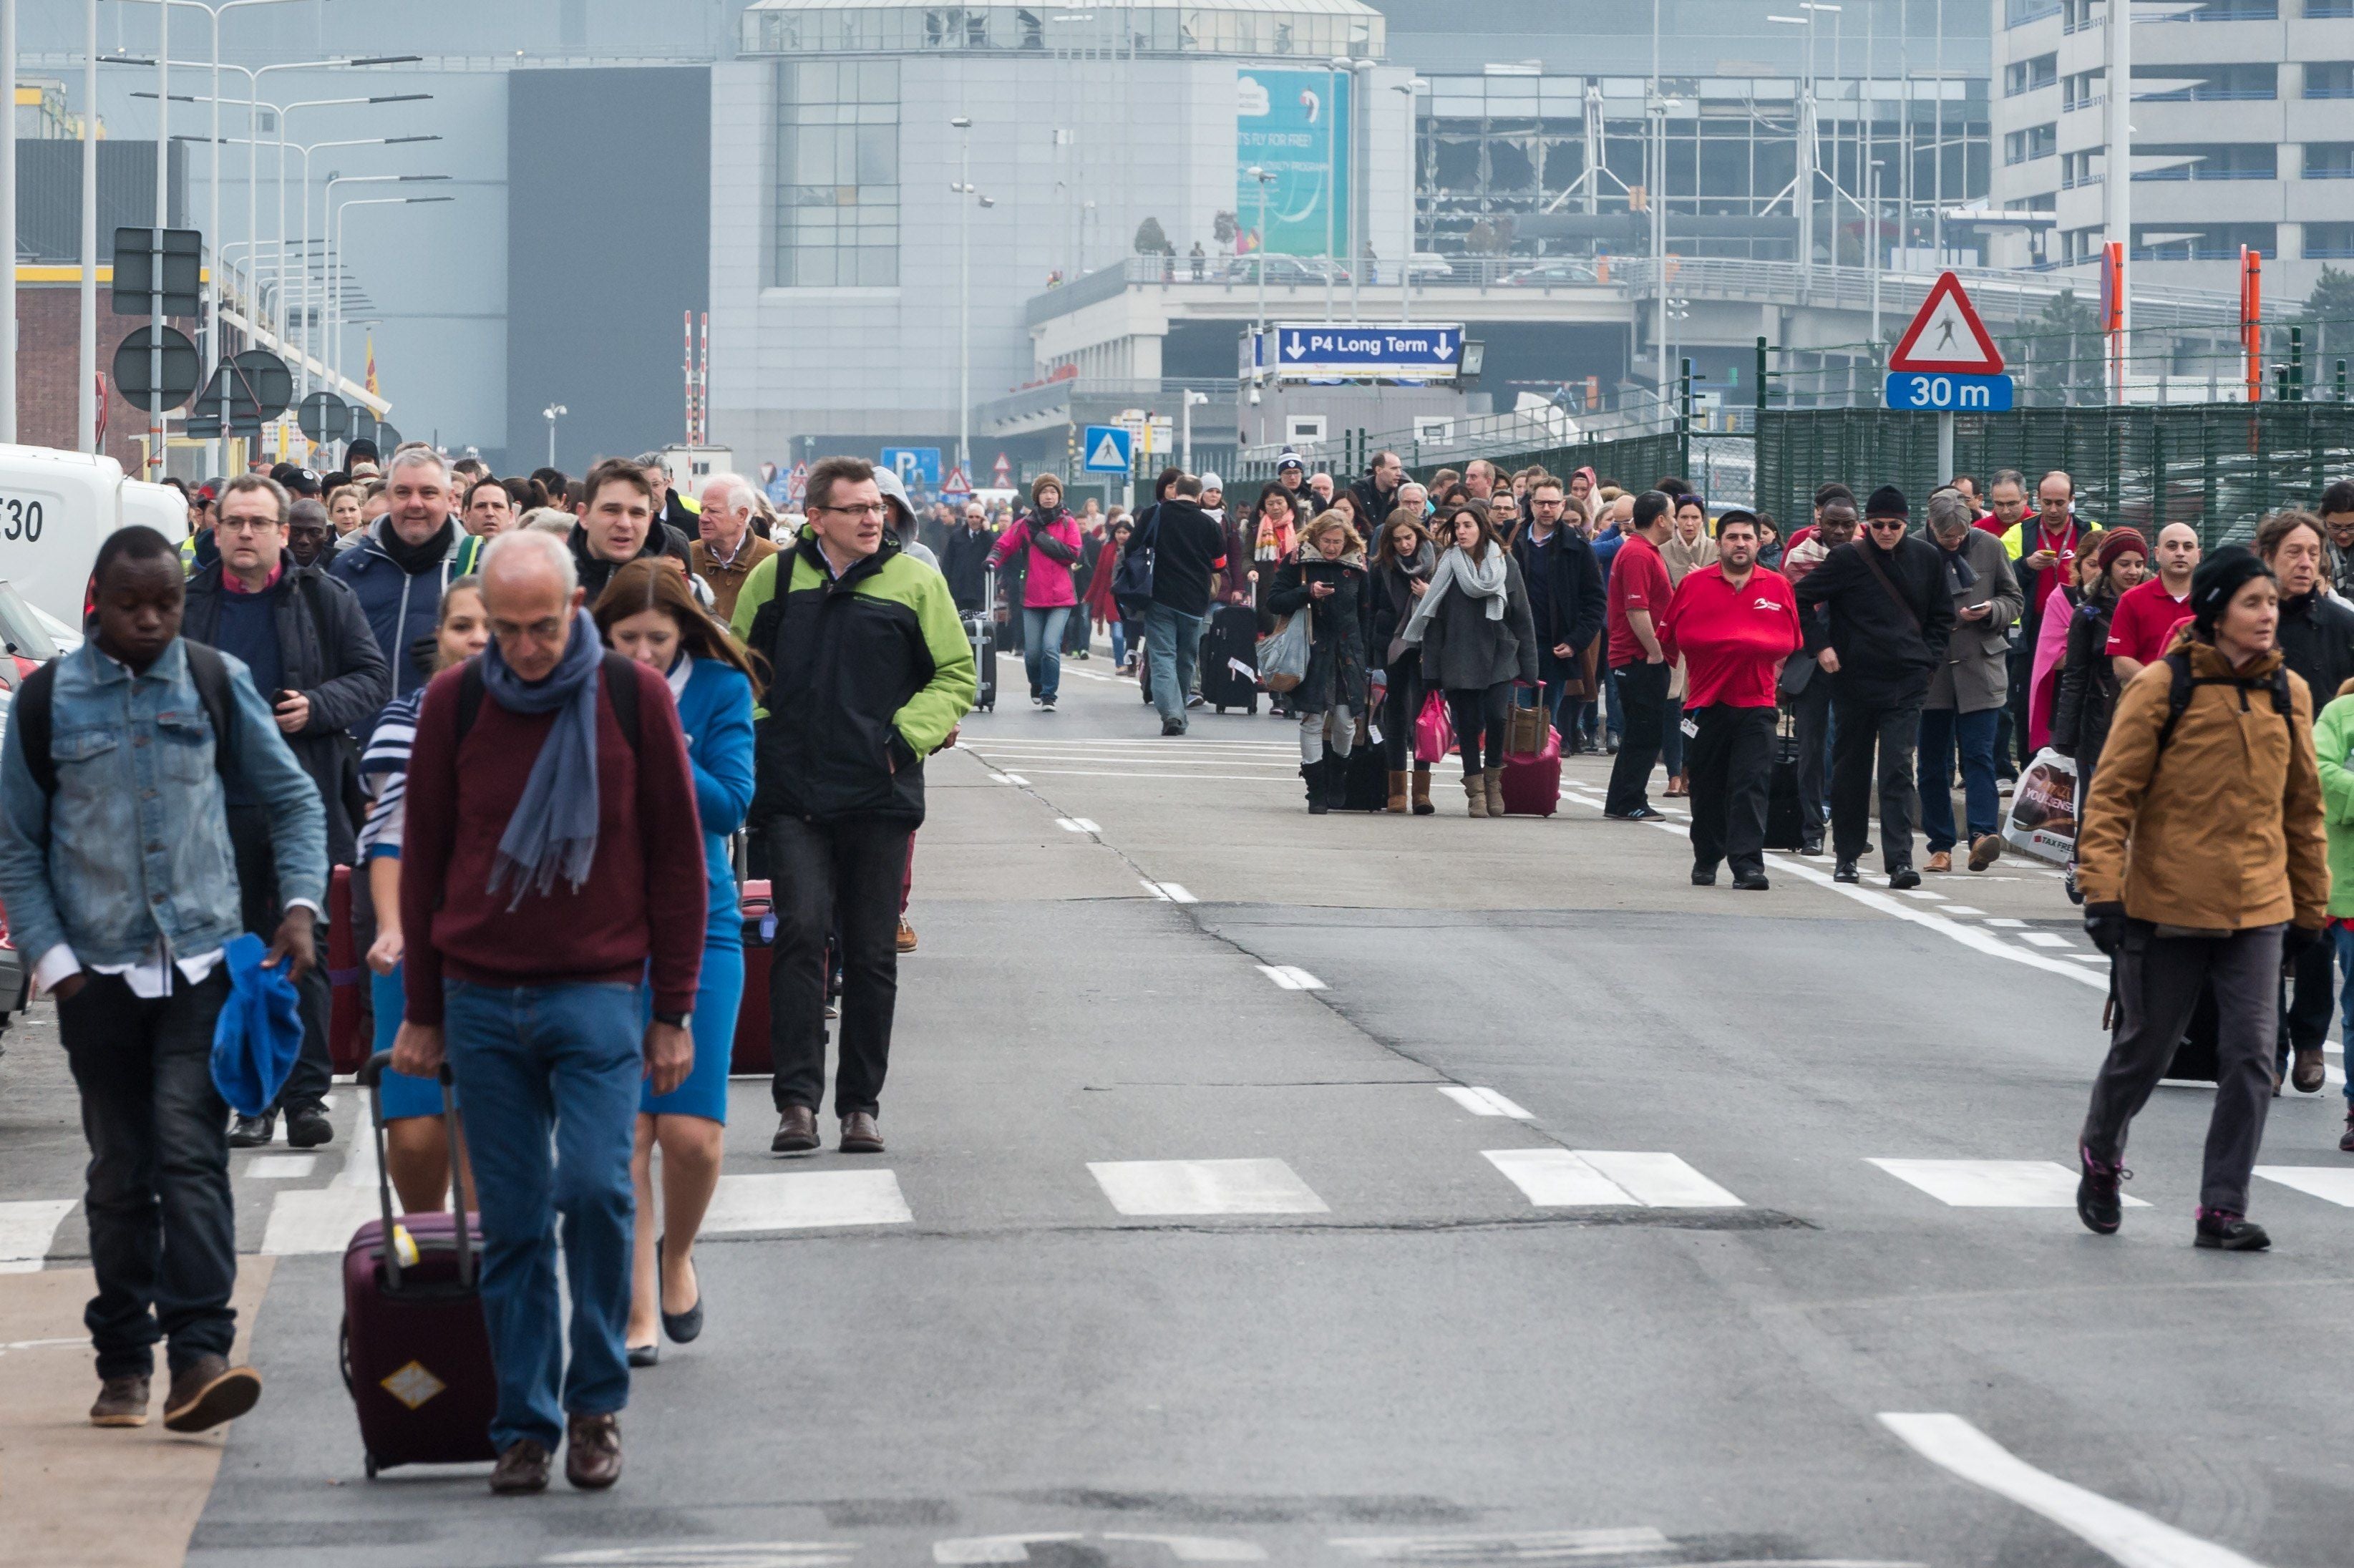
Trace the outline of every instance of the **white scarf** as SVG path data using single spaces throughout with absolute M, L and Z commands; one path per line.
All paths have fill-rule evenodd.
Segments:
M 1505 615 L 1508 582 L 1507 554 L 1500 545 L 1491 544 L 1485 562 L 1476 561 L 1460 547 L 1451 547 L 1440 556 L 1426 591 L 1423 594 L 1406 625 L 1396 637 L 1391 662 L 1402 656 L 1404 648 L 1422 644 L 1427 622 L 1451 588 L 1459 585 L 1464 592 L 1484 599 L 1484 614 L 1489 620 L 1501 620 Z

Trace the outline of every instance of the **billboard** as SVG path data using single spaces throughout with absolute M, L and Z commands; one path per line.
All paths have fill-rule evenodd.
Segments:
M 1327 254 L 1328 216 L 1332 253 L 1348 253 L 1351 75 L 1316 70 L 1269 70 L 1245 69 L 1237 74 L 1236 250 L 1248 255 L 1263 247 L 1271 254 L 1315 257 Z M 1261 231 L 1262 183 L 1247 173 L 1255 164 L 1275 176 L 1264 185 L 1264 235 Z

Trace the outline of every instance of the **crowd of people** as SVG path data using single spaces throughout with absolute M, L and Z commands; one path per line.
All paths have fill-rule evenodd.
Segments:
M 913 506 L 895 476 L 854 457 L 818 461 L 796 516 L 732 473 L 682 494 L 656 455 L 504 480 L 415 442 L 383 457 L 355 442 L 344 473 L 250 472 L 191 492 L 188 544 L 133 526 L 106 539 L 91 577 L 88 641 L 27 683 L 0 754 L 0 899 L 48 995 L 84 1106 L 101 1426 L 145 1422 L 156 1342 L 167 1347 L 166 1426 L 203 1431 L 254 1406 L 260 1374 L 232 1362 L 230 1147 L 328 1142 L 328 981 L 319 961 L 331 866 L 355 864 L 353 921 L 366 958 L 390 1181 L 408 1211 L 478 1210 L 484 1314 L 498 1378 L 493 1490 L 544 1489 L 558 1448 L 573 1485 L 613 1484 L 631 1374 L 702 1330 L 694 1242 L 718 1181 L 728 1074 L 751 962 L 765 962 L 776 1153 L 818 1150 L 830 1019 L 839 1018 L 838 1149 L 876 1154 L 926 759 L 953 741 L 977 690 L 974 621 L 999 624 L 1043 715 L 1100 628 L 1173 738 L 1238 675 L 1204 644 L 1299 626 L 1299 662 L 1272 711 L 1296 728 L 1309 810 L 1339 808 L 1359 747 L 1379 745 L 1387 813 L 1434 812 L 1422 715 L 1444 708 L 1470 818 L 1502 818 L 1517 711 L 1534 705 L 1568 749 L 1611 756 L 1606 817 L 1650 821 L 1653 775 L 1690 803 L 1692 883 L 1762 892 L 1777 765 L 1787 757 L 1799 843 L 1854 885 L 1874 832 L 1889 887 L 1999 858 L 2004 784 L 2046 748 L 2073 761 L 2081 805 L 2073 881 L 2092 938 L 2115 959 L 2116 1030 L 2082 1133 L 2079 1213 L 2098 1232 L 2118 1227 L 2126 1132 L 2206 995 L 2213 996 L 2218 1096 L 2196 1234 L 2199 1245 L 2261 1249 L 2246 1187 L 2272 1094 L 2319 1090 L 2338 966 L 2354 972 L 2354 483 L 2210 554 L 2188 524 L 2103 528 L 2076 514 L 2069 476 L 1962 478 L 1926 497 L 1825 483 L 1795 532 L 1666 477 L 1648 486 L 1475 461 L 1417 482 L 1387 450 L 1348 482 L 1290 457 L 1245 505 L 1213 475 L 1167 471 L 1137 514 L 1068 509 L 1059 478 L 1039 475 L 1017 515 Z M 207 1068 L 236 936 L 260 934 L 300 992 L 300 1056 L 269 1107 L 231 1118 Z M 748 951 L 738 887 L 745 871 L 769 880 L 774 934 L 765 959 Z

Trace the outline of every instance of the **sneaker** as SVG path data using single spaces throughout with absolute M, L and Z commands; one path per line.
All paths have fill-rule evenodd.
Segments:
M 1185 705 L 1186 708 L 1191 709 L 1200 708 L 1204 705 L 1204 700 L 1201 694 L 1197 693 L 1188 694 Z
M 226 1140 L 231 1149 L 248 1149 L 264 1147 L 273 1143 L 275 1136 L 276 1116 L 275 1111 L 266 1111 L 258 1116 L 236 1116 Z
M 165 1402 L 164 1426 L 170 1431 L 181 1433 L 204 1432 L 246 1414 L 258 1401 L 261 1389 L 261 1377 L 249 1367 L 231 1367 L 223 1356 L 207 1353 L 174 1376 Z
M 1050 695 L 1041 699 L 1039 705 L 1043 711 L 1049 712 L 1056 711 L 1057 698 Z
M 2082 1172 L 2076 1196 L 2076 1207 L 2081 1221 L 2089 1230 L 2103 1235 L 2115 1234 L 2120 1228 L 2122 1213 L 2121 1183 L 2132 1174 L 2118 1163 L 2105 1163 L 2098 1160 L 2080 1143 L 2079 1153 Z
M 902 954 L 913 952 L 917 948 L 917 937 L 911 925 L 903 917 L 897 923 L 896 940 L 896 951 Z
M 151 1377 L 142 1374 L 126 1374 L 103 1380 L 101 1393 L 88 1414 L 91 1425 L 102 1427 L 138 1427 L 146 1425 L 151 1399 Z
M 1161 732 L 1163 737 L 1181 736 L 1186 733 L 1186 724 L 1182 718 L 1169 717 L 1163 719 Z
M 1647 805 L 1642 805 L 1626 812 L 1614 812 L 1606 810 L 1604 814 L 1608 820 L 1631 821 L 1649 821 L 1662 819 L 1664 813 Z
M 2194 1245 L 2200 1248 L 2244 1252 L 2264 1251 L 2269 1248 L 2269 1235 L 2260 1225 L 2229 1211 L 2202 1207 L 2197 1213 Z
M 1919 888 L 1922 879 L 1920 873 L 1908 865 L 1899 867 L 1889 874 L 1889 885 L 1895 890 L 1906 890 Z
M 1982 834 L 1973 842 L 1967 862 L 1970 871 L 1981 873 L 1995 863 L 2003 852 L 2003 841 L 1998 833 Z
M 289 1109 L 287 1116 L 287 1141 L 292 1148 L 310 1149 L 331 1143 L 334 1134 L 333 1124 L 323 1107 L 315 1105 Z

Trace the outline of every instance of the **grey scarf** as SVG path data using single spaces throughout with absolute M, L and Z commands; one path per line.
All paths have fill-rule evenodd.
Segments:
M 1451 588 L 1457 588 L 1483 600 L 1483 612 L 1489 620 L 1501 620 L 1505 616 L 1508 582 L 1508 554 L 1500 546 L 1491 544 L 1485 562 L 1476 561 L 1459 547 L 1449 548 L 1439 558 L 1427 590 L 1423 594 L 1407 623 L 1393 641 L 1388 661 L 1394 663 L 1403 657 L 1405 649 L 1422 644 L 1428 621 Z
M 555 717 L 500 840 L 488 889 L 495 896 L 504 883 L 513 885 L 509 909 L 517 907 L 527 892 L 546 896 L 559 874 L 578 890 L 589 875 L 597 847 L 599 818 L 597 698 L 604 649 L 593 618 L 584 609 L 576 612 L 566 651 L 554 669 L 539 681 L 525 681 L 506 664 L 494 638 L 482 655 L 485 694 L 507 712 L 520 715 L 554 713 Z

